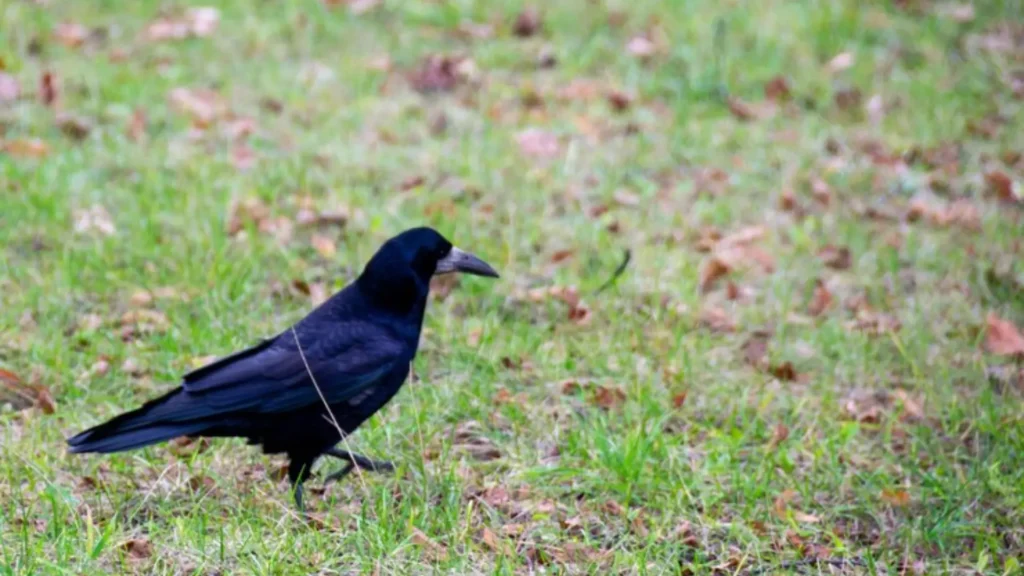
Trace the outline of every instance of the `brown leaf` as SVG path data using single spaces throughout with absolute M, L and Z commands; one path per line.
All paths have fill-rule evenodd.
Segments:
M 58 24 L 54 30 L 54 35 L 58 41 L 67 47 L 72 48 L 76 48 L 82 45 L 88 39 L 90 34 L 88 28 L 81 24 L 72 22 L 65 21 Z
M 775 77 L 764 85 L 764 91 L 765 98 L 771 101 L 781 102 L 789 100 L 791 96 L 791 92 L 788 81 L 785 77 L 780 75 Z
M 767 360 L 768 338 L 767 334 L 762 333 L 755 334 L 748 339 L 743 346 L 744 359 L 747 364 L 760 369 L 764 366 Z
M 123 363 L 121 367 L 121 371 L 133 377 L 139 377 L 144 375 L 146 371 L 135 358 L 129 357 Z
M 827 245 L 819 251 L 818 256 L 826 266 L 838 270 L 844 270 L 850 268 L 852 261 L 851 251 L 845 247 L 838 247 L 831 245 Z
M 825 312 L 832 304 L 834 299 L 831 293 L 827 288 L 821 279 L 816 279 L 815 286 L 812 296 L 807 308 L 808 312 L 811 316 L 818 316 Z
M 910 503 L 911 499 L 910 495 L 907 491 L 899 489 L 884 489 L 881 494 L 881 499 L 885 502 L 895 507 L 905 507 Z
M 326 236 L 318 234 L 313 234 L 310 240 L 313 247 L 324 259 L 333 259 L 336 255 L 337 249 L 333 240 Z
M 614 90 L 609 92 L 606 96 L 607 101 L 614 111 L 619 112 L 623 112 L 629 109 L 633 102 L 633 97 L 629 94 L 622 91 Z
M 56 83 L 56 78 L 53 73 L 47 71 L 42 74 L 40 81 L 40 86 L 39 90 L 40 98 L 43 104 L 51 107 L 55 106 L 58 96 L 58 91 Z
M 626 401 L 626 395 L 621 389 L 602 386 L 595 386 L 593 390 L 593 394 L 591 399 L 594 404 L 604 409 L 611 409 L 619 406 Z
M 524 38 L 532 36 L 539 32 L 542 26 L 542 20 L 538 11 L 533 8 L 527 8 L 517 16 L 512 29 L 514 35 L 521 38 Z
M 995 194 L 998 199 L 1005 202 L 1020 202 L 1022 198 L 1020 194 L 1015 192 L 1014 182 L 1005 172 L 995 170 L 985 173 L 985 181 L 990 191 Z
M 784 424 L 780 422 L 775 427 L 773 431 L 772 437 L 769 443 L 769 447 L 773 449 L 778 447 L 781 443 L 787 439 L 789 435 L 789 428 Z
M 736 329 L 736 323 L 725 311 L 720 308 L 708 306 L 701 311 L 699 319 L 700 324 L 714 332 L 725 333 L 734 332 Z
M 136 538 L 128 540 L 121 544 L 121 549 L 125 551 L 131 560 L 142 560 L 151 557 L 153 553 L 153 547 L 151 542 L 145 538 Z
M 158 19 L 148 25 L 145 30 L 144 35 L 146 39 L 153 42 L 185 39 L 191 37 L 207 37 L 212 35 L 216 30 L 219 23 L 220 15 L 218 9 L 211 7 L 197 7 L 188 10 L 184 15 L 174 18 L 167 17 Z
M 993 312 L 989 312 L 986 319 L 985 347 L 990 353 L 998 355 L 1017 356 L 1024 356 L 1024 337 L 1018 329 L 1012 322 L 1002 319 Z
M 169 100 L 172 107 L 190 117 L 193 123 L 199 128 L 207 128 L 226 112 L 226 106 L 218 93 L 212 90 L 179 87 L 172 90 L 169 94 Z
M 475 460 L 486 461 L 502 458 L 502 453 L 489 438 L 484 435 L 483 427 L 477 421 L 466 421 L 459 424 L 454 431 L 453 448 L 467 454 Z
M 727 104 L 730 111 L 737 119 L 744 121 L 754 120 L 758 118 L 758 114 L 751 105 L 733 96 L 729 96 L 727 100 Z
M 488 548 L 493 551 L 501 551 L 503 547 L 501 546 L 497 536 L 486 526 L 482 528 L 481 539 L 482 543 Z
M 70 114 L 62 113 L 56 119 L 56 124 L 63 134 L 76 141 L 82 141 L 87 137 L 92 130 L 92 125 L 90 121 L 84 117 Z
M 806 523 L 816 523 L 821 520 L 817 516 L 799 511 L 793 511 L 793 517 L 797 522 Z
M 687 392 L 683 391 L 673 395 L 672 400 L 673 407 L 677 409 L 681 408 L 684 405 L 687 398 Z
M 522 153 L 527 156 L 542 159 L 551 159 L 561 154 L 561 146 L 558 137 L 553 133 L 537 128 L 529 128 L 519 133 L 516 137 L 516 141 Z
M 432 55 L 423 60 L 418 69 L 408 75 L 408 79 L 413 88 L 417 91 L 422 93 L 451 92 L 462 80 L 457 70 L 461 60 L 453 57 L 446 56 Z
M 146 127 L 147 121 L 145 111 L 141 108 L 136 108 L 133 112 L 126 131 L 128 138 L 133 142 L 139 142 L 146 136 Z
M 781 364 L 768 366 L 768 372 L 778 379 L 784 381 L 795 381 L 798 377 L 797 373 L 791 362 L 787 361 Z
M 20 85 L 16 78 L 13 76 L 4 72 L 0 72 L 0 104 L 8 102 L 15 102 L 20 96 Z
M 575 254 L 575 250 L 571 249 L 561 249 L 555 251 L 550 258 L 551 263 L 556 264 L 564 261 L 570 258 Z
M 708 292 L 713 286 L 717 280 L 729 274 L 733 270 L 720 256 L 712 255 L 705 261 L 700 270 L 699 275 L 699 285 L 702 292 Z
M 34 139 L 23 139 L 7 141 L 0 144 L 0 148 L 5 153 L 13 157 L 32 158 L 41 158 L 47 156 L 49 152 L 49 147 L 43 140 L 32 138 Z

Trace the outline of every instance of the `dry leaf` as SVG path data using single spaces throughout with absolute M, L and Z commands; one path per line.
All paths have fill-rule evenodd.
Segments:
M 819 517 L 799 511 L 793 511 L 793 517 L 795 521 L 802 523 L 816 523 L 820 521 Z
M 466 421 L 458 425 L 454 431 L 453 448 L 460 452 L 464 453 L 476 460 L 488 461 L 501 458 L 502 454 L 492 441 L 484 435 L 482 426 L 477 421 Z
M 15 77 L 5 72 L 0 72 L 0 104 L 15 101 L 20 97 L 20 85 Z
M 634 56 L 643 59 L 648 58 L 655 54 L 656 50 L 655 44 L 647 38 L 643 36 L 635 36 L 627 44 L 626 48 L 629 53 Z
M 989 190 L 996 195 L 999 200 L 1006 202 L 1017 202 L 1021 201 L 1021 194 L 1015 190 L 1015 183 L 1005 172 L 994 170 L 986 173 L 984 177 Z
M 815 286 L 811 299 L 808 305 L 808 313 L 812 316 L 819 316 L 829 308 L 832 304 L 834 299 L 831 293 L 827 288 L 821 279 L 816 279 Z
M 318 234 L 314 234 L 311 238 L 311 243 L 315 250 L 325 259 L 332 259 L 336 256 L 337 250 L 334 241 L 330 238 L 326 236 Z
M 486 526 L 482 528 L 481 539 L 482 543 L 488 548 L 493 551 L 500 551 L 501 547 L 497 536 Z
M 744 343 L 743 347 L 744 359 L 746 363 L 756 368 L 762 368 L 766 365 L 767 358 L 768 338 L 767 334 L 759 333 L 752 336 Z
M 784 76 L 777 76 L 765 84 L 764 89 L 764 94 L 766 99 L 777 102 L 789 100 L 791 96 L 791 92 L 788 81 Z
M 31 158 L 42 158 L 49 154 L 49 147 L 43 140 L 32 138 L 34 139 L 22 139 L 3 142 L 0 146 L 0 150 L 7 154 L 14 157 Z
M 985 347 L 991 354 L 1014 356 L 1024 356 L 1024 337 L 1014 324 L 997 316 L 994 312 L 989 312 L 986 319 Z
M 795 381 L 798 377 L 797 373 L 791 362 L 787 361 L 781 364 L 769 366 L 768 371 L 771 374 L 776 378 L 782 381 Z
M 626 395 L 621 389 L 602 386 L 595 386 L 593 389 L 593 394 L 591 399 L 594 404 L 604 409 L 611 409 L 619 406 L 626 401 Z
M 76 48 L 85 43 L 89 36 L 89 30 L 82 24 L 70 22 L 62 22 L 57 25 L 54 30 L 54 35 L 60 43 L 70 48 Z
M 202 128 L 208 127 L 226 111 L 226 107 L 219 94 L 214 91 L 206 89 L 193 89 L 181 87 L 172 90 L 169 94 L 169 100 L 172 107 L 189 116 L 197 127 Z
M 149 24 L 146 29 L 144 35 L 150 41 L 182 40 L 191 37 L 207 37 L 212 35 L 216 30 L 219 23 L 220 15 L 218 9 L 211 7 L 196 7 L 188 10 L 183 16 L 175 18 L 160 18 Z
M 699 275 L 699 284 L 702 292 L 708 292 L 713 286 L 717 280 L 729 274 L 733 270 L 720 256 L 712 255 L 705 261 L 700 270 Z
M 828 64 L 827 67 L 830 72 L 835 73 L 845 70 L 853 66 L 855 60 L 853 54 L 846 52 L 842 52 L 834 57 Z
M 55 107 L 56 102 L 58 98 L 58 91 L 56 78 L 51 72 L 47 71 L 42 74 L 40 81 L 40 85 L 39 89 L 40 99 L 45 106 Z
M 891 505 L 897 507 L 904 507 L 908 505 L 911 499 L 910 495 L 907 491 L 898 489 L 884 489 L 881 494 L 882 500 Z
M 87 209 L 74 211 L 74 231 L 77 233 L 86 233 L 97 232 L 103 235 L 109 236 L 116 233 L 116 229 L 110 215 L 102 205 L 95 205 Z
M 432 55 L 422 61 L 418 69 L 408 75 L 409 82 L 416 91 L 423 93 L 447 92 L 452 90 L 458 85 L 465 75 L 460 73 L 459 67 L 463 60 L 455 57 Z
M 529 128 L 519 133 L 516 137 L 516 141 L 522 153 L 527 156 L 535 158 L 546 159 L 552 158 L 558 156 L 562 150 L 557 135 L 544 130 L 536 128 Z
M 133 142 L 139 142 L 146 136 L 146 127 L 147 121 L 145 111 L 141 108 L 136 108 L 133 112 L 126 131 L 128 138 Z
M 725 333 L 734 332 L 736 329 L 736 323 L 725 311 L 720 308 L 709 306 L 702 309 L 699 319 L 700 324 L 714 332 Z
M 532 8 L 527 8 L 517 16 L 512 29 L 514 35 L 521 38 L 524 38 L 532 36 L 539 32 L 542 25 L 541 17 L 538 11 Z
M 92 125 L 90 121 L 84 117 L 65 113 L 60 113 L 56 119 L 56 123 L 61 132 L 73 140 L 80 141 L 84 140 L 92 130 Z
M 850 268 L 852 261 L 851 251 L 845 247 L 838 247 L 831 245 L 827 245 L 819 251 L 818 256 L 826 266 L 838 270 L 844 270 Z
M 739 120 L 746 121 L 757 119 L 759 115 L 757 111 L 749 104 L 732 95 L 727 98 L 727 105 L 731 113 Z
M 672 398 L 672 403 L 674 408 L 679 409 L 684 405 L 687 398 L 687 392 L 683 391 L 674 395 Z
M 784 423 L 778 423 L 775 427 L 773 431 L 772 437 L 769 443 L 769 447 L 773 449 L 777 447 L 789 437 L 789 429 Z
M 633 96 L 623 91 L 614 90 L 609 92 L 606 96 L 607 101 L 614 111 L 619 112 L 623 112 L 629 109 L 633 102 Z
M 153 553 L 153 547 L 151 542 L 145 538 L 135 538 L 122 543 L 121 547 L 128 555 L 131 560 L 142 560 L 151 557 Z

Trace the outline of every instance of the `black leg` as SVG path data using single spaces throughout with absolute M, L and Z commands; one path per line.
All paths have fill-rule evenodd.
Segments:
M 326 454 L 349 462 L 349 466 L 353 465 L 365 470 L 379 472 L 387 472 L 394 471 L 395 467 L 393 463 L 386 461 L 374 461 L 357 454 L 335 448 L 330 448 L 324 453 Z
M 301 514 L 305 514 L 303 495 L 303 484 L 310 475 L 310 469 L 313 463 L 311 460 L 299 460 L 292 458 L 289 463 L 288 472 L 296 506 Z
M 342 469 L 328 475 L 324 480 L 324 484 L 325 486 L 335 481 L 339 481 L 346 477 L 354 468 L 354 466 L 351 462 L 347 462 Z

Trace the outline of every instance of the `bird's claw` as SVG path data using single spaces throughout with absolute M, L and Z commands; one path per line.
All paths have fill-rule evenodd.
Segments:
M 326 485 L 344 478 L 356 467 L 366 471 L 381 472 L 393 472 L 396 467 L 392 462 L 386 461 L 377 461 L 371 460 L 363 456 L 339 449 L 330 449 L 326 454 L 346 461 L 345 466 L 340 470 L 329 475 L 325 479 L 324 484 Z

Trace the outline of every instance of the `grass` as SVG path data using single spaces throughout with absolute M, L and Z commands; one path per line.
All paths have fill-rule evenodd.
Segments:
M 1011 374 L 1020 365 L 984 352 L 985 318 L 989 311 L 1023 326 L 1020 202 L 996 200 L 983 175 L 997 170 L 1022 183 L 1021 45 L 1020 2 L 977 2 L 970 20 L 928 3 L 832 1 L 547 3 L 537 35 L 512 35 L 519 2 L 388 2 L 362 14 L 312 1 L 223 3 L 213 35 L 149 42 L 142 32 L 161 13 L 180 19 L 185 3 L 15 2 L 0 5 L 0 59 L 23 93 L 0 112 L 0 368 L 53 395 L 53 415 L 12 396 L 0 416 L 0 574 L 694 573 L 1018 573 L 1024 544 L 1024 424 L 1020 376 L 1004 385 L 987 373 Z M 165 390 L 203 357 L 228 353 L 284 328 L 312 308 L 308 288 L 334 291 L 350 281 L 379 244 L 401 228 L 427 223 L 494 264 L 504 275 L 498 283 L 467 279 L 430 306 L 414 382 L 351 440 L 357 451 L 400 464 L 395 475 L 364 475 L 306 496 L 319 522 L 309 526 L 295 516 L 278 461 L 232 441 L 157 447 L 109 457 L 67 455 L 62 439 Z M 772 265 L 741 267 L 701 291 L 708 259 L 698 242 L 712 228 L 726 235 L 755 226 L 764 234 L 738 253 Z M 465 56 L 453 91 L 420 95 L 408 77 L 429 55 Z M 200 130 L 170 99 L 179 87 L 215 90 L 226 109 Z M 289 226 L 303 209 L 348 211 L 345 226 Z M 766 115 L 765 83 L 783 76 L 794 98 Z M 550 287 L 577 286 L 589 316 L 576 320 Z M 55 33 L 62 21 L 104 31 L 69 47 Z M 97 206 L 108 214 L 113 234 L 85 225 L 80 214 Z M 614 287 L 596 295 L 627 248 L 634 258 Z M 808 306 L 820 278 L 833 302 L 816 316 Z M 44 70 L 58 80 L 55 106 L 39 101 Z M 552 150 L 531 157 L 523 133 L 531 127 Z M 829 245 L 850 250 L 849 268 L 818 256 Z M 653 54 L 642 58 L 626 48 L 639 35 L 650 40 Z M 245 201 L 266 211 L 231 229 Z M 727 97 L 753 108 L 751 120 L 730 112 Z M 620 112 L 605 97 L 613 90 L 633 97 Z M 974 215 L 947 223 L 950 206 L 968 207 Z M 47 146 L 41 158 L 25 151 L 33 138 Z

